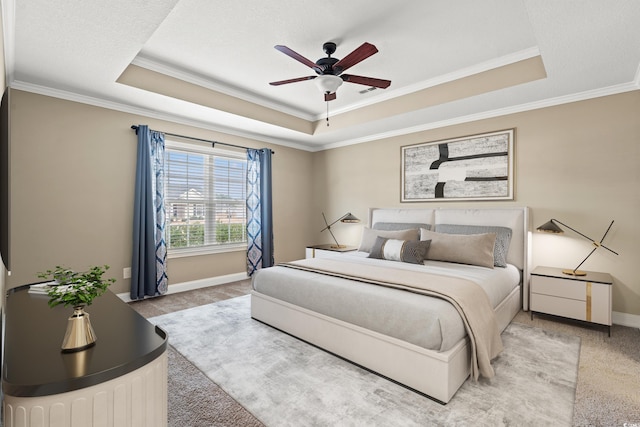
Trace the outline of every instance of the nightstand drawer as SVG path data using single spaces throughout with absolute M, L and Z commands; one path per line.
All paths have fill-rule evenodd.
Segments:
M 586 299 L 586 289 L 585 282 L 581 281 L 576 281 L 540 276 L 532 276 L 531 285 L 531 293 L 540 294 L 578 300 L 585 301 Z
M 543 312 L 549 314 L 581 320 L 588 320 L 586 317 L 586 302 L 581 300 L 559 298 L 554 296 L 535 294 L 531 294 L 531 309 L 534 311 Z

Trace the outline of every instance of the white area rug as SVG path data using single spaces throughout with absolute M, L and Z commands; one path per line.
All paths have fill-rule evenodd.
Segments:
M 572 422 L 580 345 L 580 338 L 545 331 L 516 323 L 510 324 L 502 335 L 505 351 L 492 363 L 497 375 L 491 380 L 467 381 L 446 406 L 425 397 L 250 318 L 250 299 L 249 295 L 156 317 L 149 319 L 169 332 L 169 343 L 267 426 L 412 426 L 441 425 L 506 426 L 569 426 Z

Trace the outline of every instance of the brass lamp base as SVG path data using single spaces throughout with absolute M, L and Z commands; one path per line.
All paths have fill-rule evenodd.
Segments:
M 348 247 L 345 245 L 339 245 L 341 244 L 336 245 L 332 244 L 330 247 L 333 249 L 342 249 Z
M 579 270 L 575 270 L 575 271 L 570 269 L 566 269 L 561 272 L 564 274 L 576 276 L 586 276 L 587 274 L 586 272 Z

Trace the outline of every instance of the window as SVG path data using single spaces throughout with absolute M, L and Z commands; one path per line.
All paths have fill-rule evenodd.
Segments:
M 167 141 L 165 151 L 165 204 L 168 224 L 166 237 L 169 254 L 173 256 L 188 255 L 246 248 L 246 158 L 241 154 L 222 150 Z

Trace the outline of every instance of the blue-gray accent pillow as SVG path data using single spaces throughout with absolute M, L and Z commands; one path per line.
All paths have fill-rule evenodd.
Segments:
M 474 225 L 444 224 L 435 224 L 435 231 L 440 233 L 455 234 L 462 234 L 466 235 L 475 234 L 496 233 L 496 240 L 494 248 L 494 266 L 503 267 L 507 267 L 507 256 L 513 231 L 507 227 L 496 226 Z

